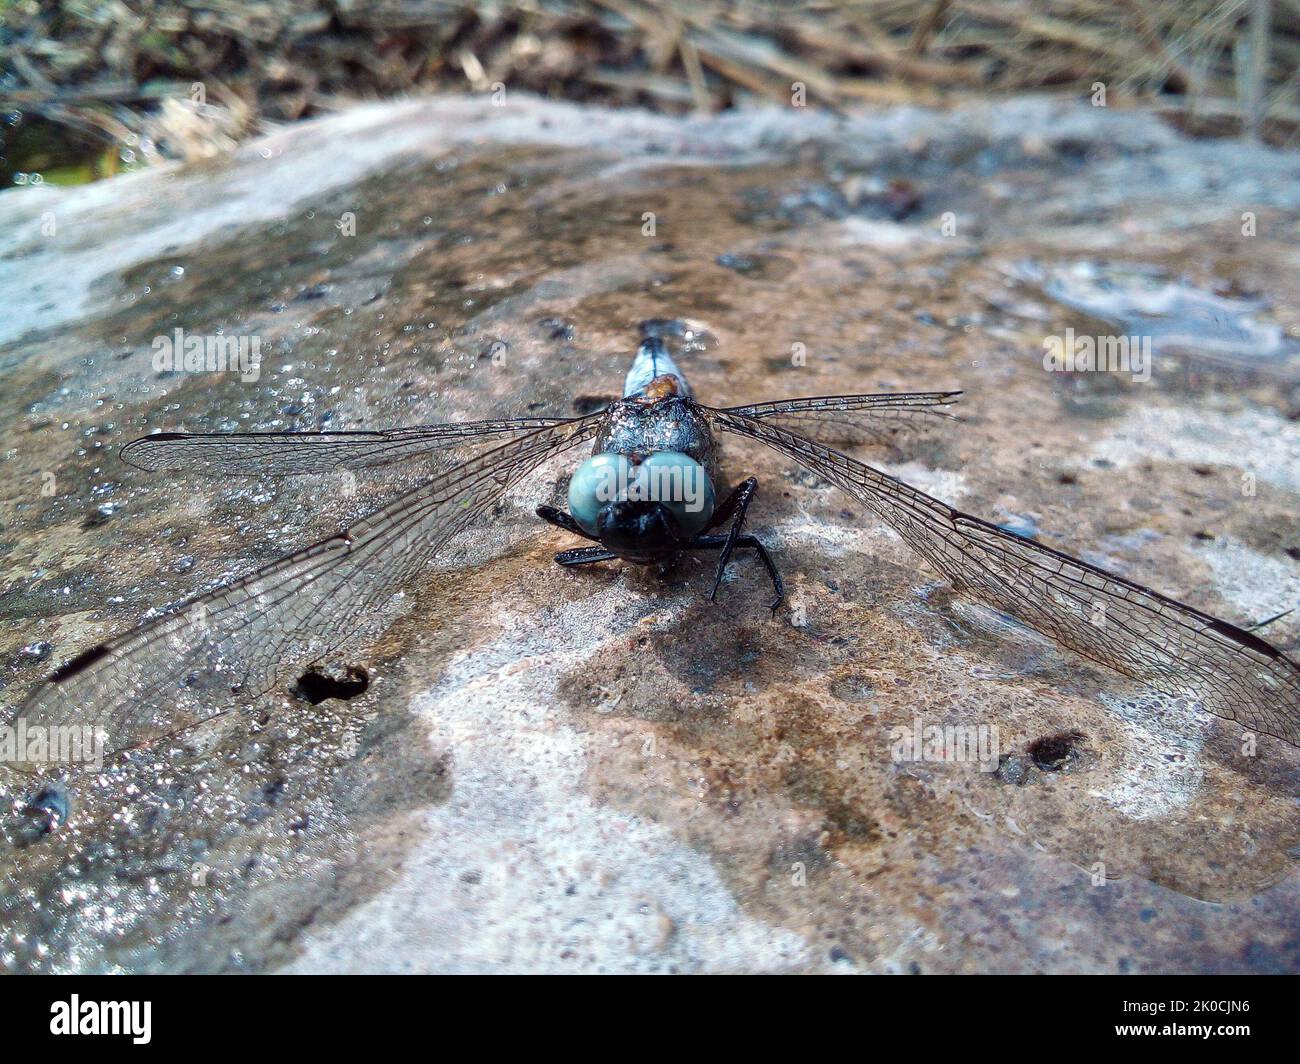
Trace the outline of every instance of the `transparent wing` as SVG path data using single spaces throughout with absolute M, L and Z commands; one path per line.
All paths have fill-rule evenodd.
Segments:
M 959 421 L 948 409 L 956 403 L 961 391 L 865 394 L 798 398 L 726 408 L 725 413 L 774 422 L 824 443 L 868 443 L 888 444 L 903 436 L 923 431 L 944 420 Z
M 156 433 L 125 444 L 120 455 L 125 462 L 145 470 L 180 469 L 203 474 L 280 475 L 329 472 L 338 469 L 386 465 L 406 458 L 459 445 L 490 441 L 493 437 L 513 433 L 518 435 L 566 423 L 568 419 L 521 418 L 432 425 L 385 431 L 277 433 Z
M 777 426 L 729 410 L 712 410 L 710 419 L 722 430 L 755 439 L 800 462 L 869 507 L 958 588 L 1023 621 L 1081 655 L 1165 691 L 1191 694 L 1209 712 L 1300 747 L 1300 666 L 1256 635 L 1132 582 L 956 510 L 891 476 Z
M 106 755 L 178 732 L 231 709 L 232 693 L 243 701 L 272 687 L 280 675 L 315 660 L 385 618 L 394 595 L 427 565 L 438 549 L 540 463 L 592 436 L 603 413 L 537 429 L 430 480 L 341 533 L 281 559 L 90 650 L 62 667 L 15 711 L 12 719 L 46 727 L 72 726 L 102 730 Z

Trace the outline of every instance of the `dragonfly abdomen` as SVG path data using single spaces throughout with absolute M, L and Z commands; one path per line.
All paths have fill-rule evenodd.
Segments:
M 623 397 L 628 398 L 649 395 L 651 383 L 662 377 L 669 376 L 676 378 L 675 395 L 691 396 L 691 390 L 684 375 L 668 353 L 661 339 L 652 335 L 641 343 L 625 378 Z

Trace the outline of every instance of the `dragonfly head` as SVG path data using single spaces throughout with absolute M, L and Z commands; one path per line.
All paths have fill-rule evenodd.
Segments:
M 672 552 L 704 530 L 713 512 L 716 495 L 704 467 L 688 456 L 674 451 L 658 451 L 646 455 L 598 454 L 586 460 L 572 476 L 569 489 L 569 509 L 579 526 L 599 539 L 606 548 L 631 561 L 653 562 Z
M 689 536 L 684 535 L 671 511 L 662 503 L 642 500 L 625 500 L 603 504 L 598 514 L 596 534 L 605 548 L 632 562 L 651 563 L 675 552 Z

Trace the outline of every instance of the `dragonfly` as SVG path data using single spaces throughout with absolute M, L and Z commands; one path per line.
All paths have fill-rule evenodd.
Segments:
M 948 418 L 959 391 L 816 396 L 717 408 L 699 403 L 661 336 L 643 334 L 619 399 L 586 416 L 470 421 L 382 431 L 154 434 L 129 442 L 121 459 L 144 470 L 179 469 L 226 476 L 318 474 L 386 465 L 466 444 L 493 445 L 430 477 L 348 528 L 188 601 L 78 655 L 55 671 L 14 712 L 29 725 L 94 727 L 111 754 L 169 738 L 272 689 L 281 679 L 343 647 L 429 566 L 454 536 L 484 520 L 505 494 L 543 463 L 587 443 L 592 451 L 569 478 L 568 511 L 545 505 L 535 511 L 543 519 L 586 542 L 555 555 L 559 565 L 573 567 L 614 560 L 662 565 L 690 551 L 717 551 L 713 597 L 736 550 L 752 551 L 766 570 L 780 606 L 782 580 L 767 547 L 744 527 L 759 484 L 750 476 L 722 496 L 717 439 L 728 435 L 768 446 L 840 489 L 892 529 L 958 591 L 1019 620 L 1087 659 L 1253 731 L 1300 746 L 1300 665 L 1256 634 L 1031 539 L 963 512 L 817 439 L 819 427 L 849 424 L 871 430 L 893 418 Z

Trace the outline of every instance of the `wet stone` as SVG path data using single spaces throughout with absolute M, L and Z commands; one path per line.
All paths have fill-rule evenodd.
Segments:
M 961 389 L 961 421 L 831 443 L 947 502 L 1242 625 L 1274 617 L 1300 602 L 1293 240 L 1300 213 L 1300 172 L 1294 152 L 1185 139 L 1151 114 L 1042 99 L 831 118 L 785 110 L 682 119 L 596 111 L 514 95 L 503 109 L 484 99 L 407 100 L 278 130 L 233 158 L 57 193 L 60 239 L 40 236 L 28 188 L 0 192 L 0 285 L 8 296 L 0 325 L 1 723 L 54 667 L 83 668 L 100 644 L 146 615 L 328 537 L 473 452 L 451 449 L 391 467 L 312 475 L 209 478 L 196 469 L 151 473 L 120 462 L 120 446 L 149 431 L 387 430 L 444 421 L 592 413 L 614 399 L 641 339 L 661 337 L 703 403 L 722 406 L 840 393 Z M 738 553 L 712 603 L 713 558 L 690 556 L 668 575 L 611 561 L 563 570 L 551 558 L 580 542 L 534 518 L 536 505 L 561 505 L 581 448 L 546 463 L 427 565 L 413 541 L 405 593 L 351 640 L 321 641 L 318 668 L 282 668 L 267 693 L 231 695 L 230 676 L 194 677 L 221 712 L 193 728 L 56 780 L 0 764 L 0 971 L 289 971 L 1286 971 L 1300 967 L 1295 779 L 1300 752 L 1149 692 L 962 598 L 861 503 L 787 458 L 732 435 L 719 442 L 725 483 L 759 479 L 747 529 L 771 548 L 788 600 L 774 618 L 762 566 Z M 258 376 L 154 368 L 154 339 L 188 335 L 259 338 Z M 1044 342 L 1067 336 L 1149 335 L 1152 373 L 1049 370 Z M 1296 646 L 1300 614 L 1262 630 L 1275 646 Z M 1242 212 L 1258 212 L 1256 236 L 1242 236 Z M 325 596 L 302 610 L 344 610 Z M 909 753 L 900 736 L 935 737 Z

